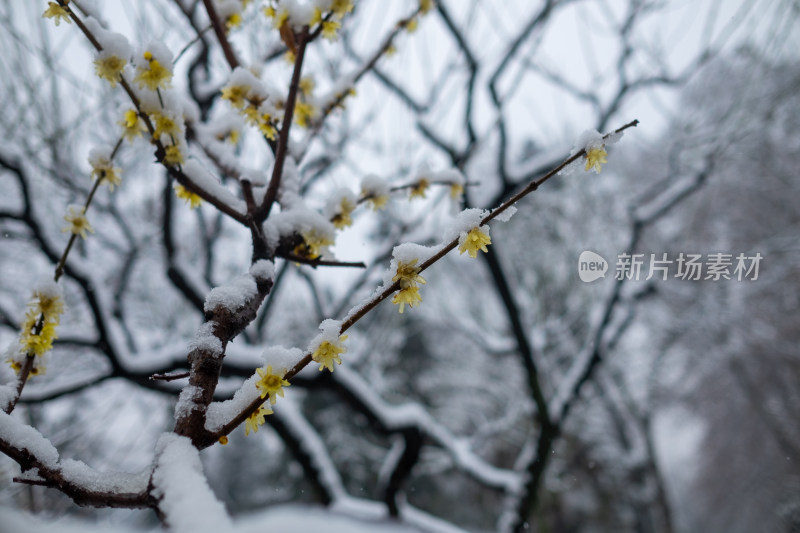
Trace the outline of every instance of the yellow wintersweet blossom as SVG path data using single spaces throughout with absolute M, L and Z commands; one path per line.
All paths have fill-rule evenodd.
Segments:
M 340 199 L 339 212 L 332 217 L 331 221 L 337 229 L 343 229 L 352 225 L 352 219 L 351 214 L 355 209 L 356 205 L 351 198 L 345 196 Z
M 159 112 L 155 112 L 151 117 L 155 127 L 153 138 L 156 140 L 160 139 L 162 134 L 166 134 L 170 136 L 174 136 L 182 133 L 180 124 L 172 116 Z
M 224 435 L 219 437 L 218 442 L 223 446 L 228 444 L 229 440 L 227 436 Z
M 38 356 L 41 356 L 52 349 L 53 340 L 59 337 L 55 331 L 56 324 L 50 323 L 45 323 L 38 334 L 30 330 L 24 330 L 20 336 L 19 341 L 26 353 L 33 353 Z
M 348 13 L 352 12 L 353 8 L 353 4 L 352 0 L 333 0 L 332 4 L 331 9 L 337 17 L 342 18 Z
M 84 240 L 88 231 L 94 234 L 94 230 L 90 224 L 85 214 L 85 207 L 74 205 L 70 205 L 68 209 L 68 213 L 63 219 L 69 224 L 63 228 L 61 232 L 69 232 L 75 235 L 79 235 Z
M 123 120 L 117 123 L 123 128 L 123 135 L 128 142 L 133 142 L 133 139 L 142 135 L 146 128 L 144 124 L 140 119 L 136 109 L 130 109 L 124 113 Z
M 260 378 L 256 383 L 256 387 L 261 393 L 261 398 L 269 397 L 269 401 L 271 405 L 275 405 L 277 401 L 277 396 L 284 397 L 283 387 L 287 387 L 291 384 L 282 378 L 285 372 L 278 374 L 274 373 L 271 365 L 265 368 L 267 369 L 258 368 L 257 372 Z
M 174 188 L 177 197 L 186 201 L 190 205 L 190 209 L 194 209 L 198 207 L 202 204 L 203 200 L 200 196 L 190 191 L 182 185 L 178 183 L 175 183 Z
M 421 302 L 422 300 L 417 283 L 426 284 L 426 280 L 420 275 L 420 268 L 416 265 L 419 259 L 415 259 L 408 261 L 398 261 L 397 270 L 395 275 L 392 279 L 393 282 L 399 282 L 400 289 L 395 295 L 392 300 L 392 304 L 398 304 L 400 313 L 404 313 L 404 307 L 407 303 L 412 308 Z
M 326 340 L 321 342 L 312 355 L 312 358 L 315 362 L 320 363 L 319 370 L 321 371 L 325 368 L 332 372 L 334 371 L 333 363 L 342 364 L 340 354 L 346 352 L 346 348 L 343 344 L 348 337 L 347 335 L 341 335 L 337 341 L 331 342 Z
M 426 280 L 420 275 L 420 269 L 417 265 L 418 260 L 416 258 L 410 261 L 399 261 L 398 264 L 396 273 L 392 280 L 394 282 L 399 282 L 401 289 L 404 289 L 412 286 L 416 286 L 416 283 L 426 284 Z
M 263 425 L 265 421 L 265 415 L 273 414 L 273 410 L 270 408 L 262 405 L 246 419 L 245 426 L 245 435 L 247 436 L 251 431 L 255 433 L 258 431 L 259 426 Z
M 289 14 L 288 10 L 283 9 L 279 12 L 272 6 L 266 6 L 263 11 L 265 15 L 273 20 L 273 24 L 274 28 L 278 29 L 282 27 L 284 23 L 288 20 Z
M 419 9 L 421 14 L 426 14 L 433 9 L 433 8 L 435 4 L 433 0 L 420 0 L 419 3 Z
M 487 245 L 491 245 L 491 239 L 488 234 L 487 234 L 478 227 L 476 227 L 467 233 L 463 238 L 459 246 L 459 253 L 463 254 L 466 250 L 471 258 L 476 258 L 479 250 L 485 253 L 488 252 Z
M 303 240 L 304 242 L 295 247 L 294 252 L 297 255 L 310 259 L 315 259 L 320 257 L 323 248 L 334 244 L 334 241 L 330 239 L 327 235 L 313 228 L 311 230 L 302 233 Z
M 171 166 L 176 166 L 181 164 L 185 162 L 184 156 L 180 149 L 177 145 L 170 145 L 165 148 L 165 156 L 163 160 L 164 163 Z
M 410 194 L 409 198 L 426 198 L 426 192 L 430 185 L 430 181 L 426 178 L 422 177 L 410 190 Z
M 48 2 L 48 6 L 42 16 L 44 18 L 53 18 L 56 26 L 59 26 L 61 21 L 64 21 L 68 23 L 72 22 L 68 10 L 57 3 L 52 1 Z
M 244 85 L 230 85 L 224 87 L 221 89 L 222 99 L 230 101 L 232 106 L 238 109 L 244 108 L 247 95 L 251 88 L 250 86 Z
M 411 19 L 406 23 L 405 28 L 406 29 L 408 33 L 413 33 L 417 30 L 418 26 L 418 21 L 416 17 L 415 17 Z
M 452 183 L 450 186 L 450 195 L 451 199 L 459 199 L 464 192 L 464 186 L 459 183 Z
M 64 310 L 64 303 L 62 298 L 58 294 L 54 294 L 50 292 L 41 290 L 34 290 L 32 299 L 28 306 L 33 310 L 36 315 L 40 314 L 44 315 L 46 321 L 58 325 L 60 321 L 60 316 Z
M 277 136 L 277 130 L 272 116 L 268 113 L 262 113 L 257 120 L 257 126 L 260 132 L 267 138 L 271 140 L 276 140 Z
M 115 187 L 121 185 L 121 168 L 112 166 L 114 165 L 107 158 L 103 157 L 93 162 L 91 176 L 93 180 L 100 180 L 105 182 L 108 186 L 110 191 L 113 191 Z
M 242 18 L 241 14 L 237 13 L 233 13 L 226 18 L 225 23 L 226 31 L 229 31 L 234 28 L 240 26 L 242 22 Z
M 412 308 L 420 303 L 422 299 L 417 286 L 410 286 L 397 292 L 392 300 L 392 304 L 399 304 L 399 312 L 404 313 L 404 307 L 407 303 Z
M 94 62 L 96 74 L 101 78 L 106 80 L 110 83 L 111 87 L 116 87 L 119 81 L 122 72 L 128 61 L 116 55 L 105 55 L 101 54 Z
M 303 95 L 308 96 L 312 93 L 315 87 L 315 82 L 313 76 L 305 76 L 300 79 L 298 86 L 300 90 Z
M 309 121 L 314 115 L 316 111 L 315 107 L 312 104 L 304 102 L 297 102 L 295 106 L 294 117 L 295 124 L 305 128 L 309 126 Z
M 166 68 L 156 59 L 155 59 L 150 51 L 145 51 L 143 55 L 144 59 L 148 62 L 146 66 L 141 66 L 137 67 L 137 73 L 134 79 L 140 87 L 146 87 L 151 90 L 156 90 L 159 88 L 167 88 L 171 86 L 171 82 L 172 72 Z
M 590 169 L 594 169 L 596 173 L 600 173 L 602 169 L 602 164 L 608 163 L 607 162 L 606 158 L 608 154 L 602 147 L 598 148 L 589 149 L 586 155 L 586 161 L 585 171 L 589 171 Z
M 385 208 L 389 200 L 389 195 L 372 195 L 366 197 L 367 201 L 370 205 L 374 212 Z
M 341 26 L 340 21 L 332 20 L 322 22 L 322 37 L 330 41 L 335 41 L 338 37 L 338 31 Z

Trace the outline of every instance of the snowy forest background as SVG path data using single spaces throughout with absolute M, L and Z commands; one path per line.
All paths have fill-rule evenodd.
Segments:
M 576 172 L 554 177 L 521 201 L 508 223 L 491 222 L 492 245 L 475 260 L 453 252 L 426 271 L 421 304 L 402 313 L 385 301 L 349 330 L 348 349 L 333 374 L 311 365 L 294 377 L 260 431 L 245 436 L 244 425 L 200 453 L 207 483 L 239 528 L 352 531 L 465 531 L 800 532 L 800 307 L 799 186 L 800 150 L 800 4 L 795 0 L 573 0 L 439 0 L 427 15 L 414 0 L 360 0 L 342 19 L 338 39 L 309 42 L 302 73 L 313 75 L 318 103 L 352 85 L 356 92 L 314 128 L 292 127 L 289 157 L 295 159 L 301 194 L 309 207 L 323 213 L 328 199 L 343 187 L 358 195 L 363 178 L 373 173 L 398 187 L 457 169 L 466 179 L 465 195 L 453 201 L 447 186 L 432 186 L 423 200 L 398 189 L 382 212 L 358 206 L 351 227 L 336 233 L 335 259 L 367 267 L 314 266 L 277 258 L 273 287 L 251 324 L 228 346 L 214 399 L 227 400 L 260 365 L 267 346 L 307 347 L 325 318 L 340 318 L 381 285 L 395 245 L 405 242 L 433 245 L 463 207 L 491 209 L 565 160 L 583 130 L 610 132 L 637 118 L 640 122 L 611 147 L 602 174 Z M 152 375 L 187 371 L 187 348 L 203 322 L 206 293 L 248 271 L 252 238 L 246 227 L 206 203 L 193 210 L 176 196 L 164 166 L 154 163 L 153 147 L 142 138 L 122 145 L 114 164 L 124 170 L 118 190 L 98 189 L 89 217 L 96 232 L 74 246 L 62 284 L 67 305 L 46 373 L 30 378 L 14 411 L 0 423 L 0 450 L 10 456 L 12 429 L 29 424 L 51 442 L 63 460 L 80 460 L 97 472 L 151 472 L 160 435 L 175 427 L 175 403 L 187 380 L 151 380 Z M 84 202 L 92 185 L 88 156 L 93 147 L 115 145 L 128 96 L 94 75 L 94 50 L 76 26 L 41 18 L 48 2 L 0 2 L 0 130 L 0 346 L 15 344 L 33 284 L 51 275 L 68 237 L 62 230 L 67 205 Z M 267 2 L 168 0 L 129 2 L 78 0 L 69 6 L 128 38 L 136 54 L 150 41 L 161 40 L 175 57 L 173 91 L 198 109 L 187 152 L 241 199 L 238 169 L 268 180 L 275 159 L 268 143 L 247 125 L 236 147 L 213 138 L 238 113 L 220 96 L 233 68 L 210 23 L 209 5 L 243 15 L 226 37 L 237 60 L 286 93 L 294 67 L 285 59 L 286 41 L 261 10 Z M 21 479 L 21 461 L 0 457 L 0 531 L 119 530 L 158 529 L 160 516 L 151 509 L 109 509 L 78 505 L 49 482 Z M 613 280 L 619 253 L 668 254 L 672 259 L 681 253 L 762 255 L 758 280 Z M 578 279 L 578 256 L 588 249 L 609 260 L 607 277 L 590 284 Z M 15 373 L 3 362 L 0 384 L 15 383 Z

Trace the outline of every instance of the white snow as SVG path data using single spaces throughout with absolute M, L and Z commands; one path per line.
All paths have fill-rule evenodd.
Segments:
M 443 241 L 447 243 L 465 234 L 474 228 L 480 226 L 481 221 L 489 214 L 489 211 L 475 208 L 462 210 L 446 228 L 443 234 Z M 484 226 L 481 230 L 488 235 L 488 226 Z
M 220 306 L 232 312 L 234 312 L 244 307 L 247 301 L 255 297 L 258 293 L 256 282 L 252 275 L 248 274 L 244 274 L 236 278 L 227 284 L 215 288 L 210 291 L 206 297 L 204 305 L 204 310 L 207 314 Z
M 292 367 L 303 358 L 304 354 L 302 350 L 298 348 L 286 348 L 282 346 L 273 346 L 265 349 L 263 353 L 264 365 L 272 367 L 274 372 L 284 372 Z
M 243 215 L 246 213 L 246 204 L 240 199 L 235 196 L 196 159 L 188 159 L 182 166 L 182 171 L 195 185 L 203 190 L 218 201 L 226 205 L 233 210 Z M 162 137 L 162 141 L 167 139 Z
M 164 514 L 171 531 L 178 533 L 217 533 L 231 530 L 232 524 L 222 503 L 218 501 L 211 490 L 203 473 L 198 450 L 191 443 L 190 439 L 171 433 L 165 433 L 160 437 L 156 447 L 156 459 L 152 479 L 154 496 L 160 499 L 159 508 Z
M 25 449 L 40 463 L 49 468 L 56 468 L 59 457 L 58 451 L 51 443 L 34 428 L 20 422 L 5 412 L 0 411 L 0 439 L 10 447 L 17 449 Z
M 260 377 L 255 373 L 244 382 L 240 388 L 235 392 L 233 398 L 222 402 L 213 402 L 209 405 L 206 413 L 205 428 L 211 432 L 215 432 L 231 421 L 236 416 L 245 410 L 247 406 L 260 397 L 260 392 L 256 387 L 256 383 Z

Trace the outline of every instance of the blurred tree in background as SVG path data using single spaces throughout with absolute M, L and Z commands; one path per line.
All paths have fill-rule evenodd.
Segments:
M 371 531 L 797 531 L 800 503 L 796 413 L 799 406 L 797 180 L 800 146 L 797 2 L 559 1 L 310 1 L 162 0 L 135 3 L 74 1 L 1 3 L 3 144 L 0 148 L 0 340 L 4 346 L 0 425 L 0 504 L 49 516 L 76 515 L 124 529 L 164 523 L 174 529 L 234 527 L 227 521 L 291 504 L 286 527 L 301 529 L 319 505 Z M 677 258 L 681 253 L 762 256 L 758 280 L 687 280 L 659 278 L 616 279 L 617 258 L 624 254 Z M 494 220 L 486 252 L 433 255 L 444 246 L 459 248 L 491 211 L 519 193 L 518 210 L 505 224 Z M 609 260 L 605 278 L 589 284 L 577 276 L 578 256 L 587 249 Z M 617 145 L 578 135 L 584 130 L 610 131 L 641 120 Z M 597 177 L 585 163 L 603 148 L 609 163 Z M 326 344 L 345 347 L 340 364 L 324 357 Z M 271 373 L 290 380 L 279 397 Z M 64 313 L 45 303 L 63 293 Z M 57 320 L 51 352 L 45 344 Z

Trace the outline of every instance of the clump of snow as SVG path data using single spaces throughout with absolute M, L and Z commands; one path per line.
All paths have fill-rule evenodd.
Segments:
M 256 282 L 252 275 L 246 274 L 238 277 L 227 284 L 215 288 L 210 291 L 206 297 L 204 305 L 204 311 L 208 313 L 219 307 L 223 307 L 231 312 L 235 312 L 245 306 L 248 300 L 254 298 L 258 293 Z
M 137 474 L 133 474 L 118 472 L 100 472 L 77 460 L 67 459 L 61 463 L 61 472 L 66 479 L 90 490 L 101 492 L 111 492 L 119 494 L 137 494 L 146 491 L 149 480 L 149 471 L 145 470 Z
M 260 397 L 260 391 L 256 388 L 256 383 L 261 377 L 255 373 L 242 384 L 242 385 L 234 394 L 233 398 L 220 402 L 212 402 L 208 407 L 206 414 L 205 427 L 208 431 L 215 432 L 231 421 L 235 416 L 244 411 L 247 406 Z
M 379 197 L 388 195 L 390 192 L 390 186 L 386 180 L 374 174 L 369 174 L 362 179 L 361 184 L 361 192 L 363 196 Z
M 97 57 L 102 58 L 114 56 L 121 58 L 125 60 L 130 60 L 132 53 L 132 48 L 127 38 L 121 34 L 108 31 L 93 17 L 88 17 L 84 19 L 84 23 L 87 28 L 93 35 L 101 46 L 103 50 L 99 52 Z
M 188 416 L 195 409 L 197 400 L 201 397 L 202 391 L 199 387 L 192 385 L 187 385 L 182 390 L 174 409 L 174 416 L 177 421 Z
M 153 494 L 159 500 L 159 510 L 164 514 L 167 525 L 177 533 L 217 532 L 232 530 L 232 523 L 222 503 L 217 500 L 210 488 L 203 472 L 198 450 L 193 446 L 190 439 L 171 433 L 165 433 L 159 439 L 156 445 L 156 462 L 152 476 Z
M 213 329 L 214 325 L 212 322 L 205 322 L 198 329 L 195 335 L 189 345 L 189 352 L 198 351 L 208 354 L 212 354 L 217 357 L 223 353 L 223 347 L 222 342 L 218 337 L 214 335 Z
M 303 353 L 301 349 L 297 348 L 286 348 L 282 346 L 273 346 L 265 349 L 263 353 L 264 366 L 271 366 L 275 372 L 284 372 L 290 369 L 303 358 Z
M 354 207 L 357 203 L 356 195 L 349 188 L 340 188 L 329 197 L 325 205 L 323 212 L 326 218 L 330 219 L 341 213 L 343 201 Z
M 58 452 L 52 444 L 34 428 L 18 421 L 10 415 L 0 410 L 0 434 L 5 442 L 11 447 L 22 450 L 27 450 L 40 463 L 50 468 L 55 468 L 59 458 Z
M 430 247 L 412 243 L 403 243 L 394 247 L 392 254 L 393 257 L 388 270 L 384 271 L 382 276 L 383 286 L 376 288 L 376 293 L 382 292 L 387 287 L 393 284 L 392 278 L 397 274 L 397 268 L 399 263 L 410 263 L 416 260 L 415 266 L 419 266 L 441 250 L 441 246 L 436 246 Z
M 503 222 L 508 222 L 517 211 L 516 206 L 510 206 L 504 211 L 495 217 L 495 221 L 496 220 Z
M 273 261 L 261 259 L 251 265 L 248 274 L 258 281 L 265 281 L 273 279 L 275 275 L 275 266 Z
M 309 352 L 314 352 L 320 344 L 327 341 L 333 344 L 339 343 L 339 337 L 341 333 L 342 322 L 332 319 L 325 319 L 319 326 L 321 333 L 312 339 L 309 344 L 307 350 Z
M 466 209 L 459 213 L 451 223 L 446 228 L 443 234 L 443 238 L 444 242 L 449 242 L 468 232 L 472 229 L 479 226 L 484 218 L 489 215 L 489 211 L 475 208 Z M 481 230 L 488 234 L 488 227 L 485 227 Z
M 216 199 L 221 203 L 224 203 L 232 209 L 242 214 L 246 213 L 246 206 L 244 202 L 236 197 L 196 159 L 188 159 L 182 166 L 183 173 L 197 186 Z
M 158 61 L 161 65 L 163 67 L 170 72 L 172 72 L 173 62 L 173 56 L 169 49 L 161 41 L 152 41 L 137 54 L 134 57 L 134 63 L 136 67 L 145 68 L 145 69 L 149 67 L 149 61 L 144 56 L 145 52 L 150 52 L 153 59 Z

